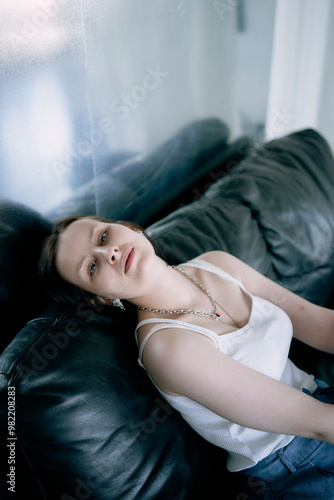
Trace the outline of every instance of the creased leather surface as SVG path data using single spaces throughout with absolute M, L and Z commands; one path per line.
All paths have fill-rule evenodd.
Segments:
M 199 443 L 178 414 L 167 406 L 136 361 L 137 353 L 133 337 L 135 314 L 129 314 L 128 319 L 121 313 L 103 315 L 84 305 L 79 309 L 64 309 L 53 305 L 42 318 L 32 321 L 20 332 L 0 359 L 1 402 L 0 419 L 2 431 L 6 426 L 5 398 L 7 385 L 16 387 L 16 408 L 17 453 L 22 446 L 26 457 L 34 470 L 46 499 L 88 498 L 108 500 L 119 499 L 184 499 L 196 488 L 196 474 L 200 464 Z M 18 467 L 17 474 L 21 474 L 20 485 L 24 487 L 24 476 Z
M 229 174 L 214 184 L 206 193 L 204 197 L 170 215 L 152 226 L 149 231 L 164 251 L 167 259 L 173 263 L 180 262 L 206 251 L 218 249 L 232 253 L 271 278 L 276 280 L 293 291 L 316 303 L 324 304 L 333 288 L 334 262 L 334 163 L 332 154 L 326 142 L 316 131 L 307 129 L 270 142 L 240 163 Z

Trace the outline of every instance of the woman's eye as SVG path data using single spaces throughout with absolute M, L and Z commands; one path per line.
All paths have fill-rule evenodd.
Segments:
M 89 267 L 89 272 L 91 278 L 94 274 L 96 269 L 96 262 L 93 262 Z
M 105 230 L 101 236 L 100 239 L 100 244 L 103 244 L 105 242 L 107 235 L 107 230 Z

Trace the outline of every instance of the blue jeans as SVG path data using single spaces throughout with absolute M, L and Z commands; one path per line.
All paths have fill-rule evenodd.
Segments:
M 308 438 L 295 437 L 289 444 L 270 455 L 251 468 L 244 470 L 238 473 L 246 484 L 249 491 L 250 498 L 254 499 L 307 500 L 314 500 L 319 499 L 334 500 L 334 445 Z M 312 395 L 323 402 L 334 404 L 334 387 L 330 387 L 322 381 L 316 380 L 318 387 Z

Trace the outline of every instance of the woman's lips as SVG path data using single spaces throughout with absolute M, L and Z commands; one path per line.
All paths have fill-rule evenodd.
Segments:
M 124 267 L 124 273 L 127 273 L 131 266 L 134 258 L 134 249 L 132 248 L 128 250 L 127 250 L 124 256 L 123 269 Z

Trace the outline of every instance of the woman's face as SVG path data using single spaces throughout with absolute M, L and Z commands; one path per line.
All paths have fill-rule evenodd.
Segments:
M 151 244 L 139 231 L 120 224 L 106 223 L 89 218 L 85 218 L 74 222 L 65 229 L 59 238 L 56 256 L 56 267 L 62 278 L 69 282 L 93 293 L 101 298 L 116 299 L 125 299 L 129 300 L 143 293 L 143 279 L 150 270 L 155 253 Z

